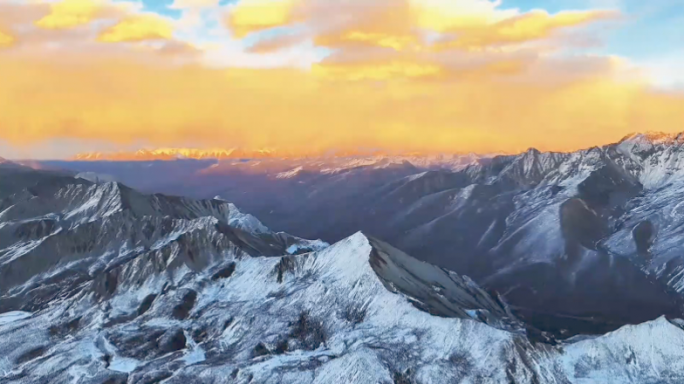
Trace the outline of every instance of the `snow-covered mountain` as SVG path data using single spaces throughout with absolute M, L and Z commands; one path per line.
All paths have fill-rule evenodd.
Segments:
M 680 196 L 684 193 L 683 168 L 684 139 L 679 135 L 646 133 L 627 136 L 615 144 L 569 153 L 545 153 L 532 149 L 520 154 L 472 159 L 457 168 L 420 166 L 399 157 L 350 157 L 209 162 L 197 161 L 110 163 L 105 162 L 61 163 L 70 169 L 108 174 L 144 190 L 206 198 L 218 195 L 259 218 L 267 227 L 334 243 L 361 230 L 427 262 L 470 276 L 484 288 L 501 293 L 522 319 L 562 339 L 580 333 L 603 333 L 631 324 L 652 320 L 663 314 L 678 318 L 684 286 L 684 256 Z
M 258 158 L 271 157 L 273 150 L 266 149 L 248 150 L 243 150 L 234 148 L 228 149 L 219 148 L 209 149 L 187 148 L 158 148 L 154 149 L 144 149 L 128 152 L 124 151 L 116 152 L 93 152 L 81 153 L 74 156 L 72 160 L 79 161 L 163 161 L 181 159 L 225 159 Z
M 127 278 L 133 281 L 142 281 L 155 271 L 168 269 L 166 264 L 171 263 L 179 267 L 185 263 L 200 268 L 216 258 L 227 248 L 253 255 L 284 255 L 290 249 L 314 250 L 327 246 L 325 242 L 304 240 L 284 233 L 272 232 L 251 215 L 243 214 L 232 204 L 218 200 L 197 200 L 160 195 L 145 195 L 115 182 L 95 184 L 84 179 L 58 175 L 44 175 L 30 170 L 3 175 L 3 183 L 19 184 L 29 176 L 37 177 L 30 185 L 0 200 L 0 293 L 0 309 L 20 303 L 31 308 L 41 308 L 75 284 L 79 285 L 97 278 L 104 278 L 104 285 L 109 284 L 109 271 L 129 262 L 145 264 L 141 270 L 133 267 Z
M 183 160 L 181 159 L 236 161 L 240 162 L 246 160 L 265 161 L 271 164 L 279 163 L 286 164 L 293 169 L 304 165 L 310 168 L 327 163 L 331 169 L 385 161 L 403 162 L 408 161 L 419 167 L 430 168 L 460 169 L 475 162 L 484 156 L 473 154 L 442 154 L 418 153 L 390 154 L 378 151 L 350 151 L 334 153 L 299 153 L 286 150 L 266 149 L 218 148 L 210 149 L 188 148 L 157 148 L 155 149 L 143 149 L 135 151 L 103 152 L 88 152 L 75 155 L 71 160 L 80 162 L 103 161 L 126 162 Z
M 684 321 L 665 310 L 651 320 L 602 333 L 591 332 L 562 340 L 540 327 L 542 316 L 533 319 L 508 303 L 504 293 L 485 289 L 464 275 L 423 262 L 361 231 L 330 245 L 275 232 L 220 198 L 204 200 L 141 193 L 116 182 L 94 182 L 68 175 L 22 168 L 0 173 L 0 265 L 0 383 L 22 383 L 422 383 L 681 383 L 684 379 Z M 486 189 L 502 183 L 540 188 L 553 172 L 533 153 L 509 162 L 525 169 L 494 172 L 494 162 L 475 173 L 490 184 L 464 186 L 459 192 L 463 206 L 488 197 Z M 587 212 L 600 216 L 598 209 L 614 209 L 610 202 L 600 206 L 591 191 L 630 192 L 639 182 L 637 176 L 589 171 L 589 176 L 574 187 L 582 204 L 572 203 L 568 209 L 582 220 Z M 428 173 L 408 178 L 387 193 L 425 178 L 435 187 L 453 180 Z M 598 253 L 612 245 L 589 243 L 581 232 L 574 240 Z M 671 299 L 667 292 L 655 288 L 643 293 L 643 300 Z M 621 273 L 631 283 L 642 281 Z M 561 167 L 570 157 L 553 164 Z M 657 284 L 638 271 L 649 284 Z
M 414 165 L 396 164 L 381 171 L 364 167 L 340 170 L 325 177 L 308 175 L 301 171 L 291 177 L 291 185 L 280 181 L 258 184 L 258 189 L 276 190 L 293 188 L 297 191 L 282 201 L 262 195 L 256 200 L 247 199 L 252 190 L 247 182 L 243 188 L 228 189 L 221 195 L 256 213 L 268 225 L 302 235 L 336 241 L 359 229 L 378 237 L 421 259 L 470 276 L 484 287 L 501 293 L 526 320 L 560 337 L 566 334 L 611 331 L 626 323 L 634 324 L 653 319 L 664 313 L 677 317 L 681 312 L 681 298 L 684 287 L 684 257 L 680 196 L 684 195 L 684 135 L 646 133 L 627 136 L 615 144 L 569 153 L 545 153 L 532 149 L 521 154 L 484 159 L 455 172 L 442 169 L 425 170 Z
M 107 179 L 119 181 L 143 191 L 189 196 L 205 199 L 217 196 L 223 197 L 263 220 L 271 227 L 280 229 L 291 228 L 300 233 L 309 235 L 312 230 L 323 230 L 322 236 L 337 240 L 347 237 L 359 229 L 355 219 L 357 212 L 349 211 L 354 215 L 326 215 L 325 222 L 310 220 L 310 214 L 335 207 L 337 201 L 346 206 L 349 200 L 360 207 L 374 202 L 365 200 L 367 194 L 372 201 L 376 199 L 374 191 L 398 179 L 427 171 L 460 170 L 483 159 L 474 155 L 458 156 L 412 156 L 317 157 L 309 158 L 234 160 L 213 161 L 209 160 L 147 161 L 118 162 L 113 161 L 41 162 L 45 168 L 67 169 L 85 175 L 105 175 Z

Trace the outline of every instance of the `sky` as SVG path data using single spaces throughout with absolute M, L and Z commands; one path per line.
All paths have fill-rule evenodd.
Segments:
M 684 130 L 684 2 L 680 0 L 311 0 L 0 0 L 0 156 L 7 158 L 68 158 L 79 152 L 131 150 L 156 147 L 271 148 L 303 153 L 373 147 L 391 151 L 455 153 L 514 153 L 532 147 L 542 150 L 567 151 L 615 142 L 629 133 L 648 131 L 678 132 Z

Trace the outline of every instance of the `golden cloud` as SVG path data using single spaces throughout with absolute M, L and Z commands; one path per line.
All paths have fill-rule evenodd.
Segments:
M 280 1 L 273 3 L 256 0 L 242 0 L 231 12 L 232 20 L 229 24 L 236 35 L 241 36 L 270 28 L 290 26 L 296 21 L 305 27 L 292 34 L 284 34 L 262 38 L 249 48 L 250 52 L 261 53 L 274 52 L 309 39 L 317 46 L 332 49 L 332 55 L 315 66 L 314 72 L 327 78 L 338 77 L 345 80 L 386 79 L 397 77 L 428 79 L 441 78 L 447 74 L 456 77 L 478 77 L 518 75 L 529 70 L 528 66 L 537 62 L 536 58 L 553 50 L 562 50 L 570 40 L 563 42 L 559 39 L 545 45 L 539 42 L 557 37 L 555 32 L 564 29 L 580 28 L 593 22 L 617 17 L 619 13 L 605 10 L 565 11 L 553 14 L 540 10 L 523 13 L 517 10 L 501 9 L 499 2 L 484 0 L 377 0 L 365 2 L 336 2 L 325 0 Z M 454 51 L 464 51 L 472 55 L 466 56 Z
M 227 19 L 227 23 L 233 31 L 235 36 L 241 38 L 251 33 L 256 32 L 275 27 L 287 25 L 293 22 L 296 16 L 296 7 L 300 4 L 300 0 L 241 0 L 229 13 Z
M 1 30 L 0 31 L 0 47 L 9 46 L 13 44 L 15 40 L 15 39 L 12 35 L 5 33 Z
M 542 81 L 538 83 L 501 81 L 485 76 L 468 76 L 440 81 L 412 81 L 410 75 L 421 74 L 424 69 L 399 66 L 372 71 L 365 81 L 329 81 L 328 77 L 297 70 L 208 69 L 196 66 L 170 67 L 160 70 L 158 65 L 130 59 L 100 57 L 81 64 L 53 62 L 28 58 L 0 60 L 0 72 L 7 75 L 0 91 L 0 138 L 19 144 L 59 138 L 95 139 L 123 143 L 144 140 L 159 146 L 187 146 L 188 142 L 202 142 L 212 146 L 279 147 L 303 152 L 333 148 L 348 149 L 373 146 L 393 150 L 438 151 L 517 151 L 532 146 L 547 150 L 569 150 L 611 141 L 630 132 L 652 129 L 677 130 L 684 124 L 684 98 L 650 91 L 646 85 L 635 81 L 622 81 L 612 73 L 620 70 L 612 62 L 587 65 L 587 75 L 572 81 L 560 82 Z M 399 79 L 384 74 L 393 70 L 410 74 Z M 510 69 L 484 66 L 479 72 L 497 72 Z M 325 72 L 330 78 L 344 79 L 347 74 Z M 554 75 L 552 66 L 545 70 Z
M 89 12 L 84 0 L 64 0 L 40 12 L 45 28 L 37 28 L 40 37 L 16 36 L 27 47 L 0 51 L 0 70 L 4 78 L 0 93 L 0 138 L 19 145 L 60 138 L 95 139 L 124 144 L 141 140 L 160 146 L 185 146 L 199 142 L 211 146 L 276 147 L 303 152 L 331 149 L 354 149 L 360 146 L 410 151 L 517 151 L 533 146 L 543 150 L 570 150 L 611 141 L 630 132 L 646 130 L 679 130 L 684 123 L 684 96 L 654 92 L 626 62 L 611 57 L 551 56 L 537 40 L 547 40 L 553 49 L 563 49 L 553 35 L 561 28 L 576 28 L 614 15 L 603 11 L 562 12 L 554 14 L 499 9 L 498 3 L 481 0 L 376 0 L 365 2 L 333 2 L 329 0 L 243 0 L 231 8 L 227 22 L 238 36 L 301 22 L 306 25 L 287 34 L 259 41 L 250 50 L 277 55 L 277 49 L 308 40 L 331 49 L 332 53 L 309 69 L 212 69 L 198 64 L 205 54 L 220 51 L 221 45 L 210 51 L 173 39 L 173 23 L 164 18 L 137 12 L 111 12 L 116 24 L 100 32 L 91 27 L 58 32 L 104 16 L 100 11 Z M 164 44 L 101 44 L 107 42 L 139 41 L 165 39 Z M 44 49 L 45 41 L 56 42 L 60 55 Z
M 89 23 L 95 18 L 103 3 L 95 0 L 62 0 L 62 1 L 51 4 L 51 12 L 47 15 L 34 23 L 39 27 L 47 29 L 63 29 L 75 27 Z
M 499 8 L 501 1 L 477 0 L 460 0 L 456 1 L 446 0 L 407 0 L 406 5 L 410 10 L 411 20 L 411 24 L 424 29 L 440 32 L 447 32 L 480 27 L 490 25 L 515 16 L 519 14 L 517 10 L 503 10 Z
M 132 16 L 103 31 L 98 37 L 98 41 L 110 43 L 115 42 L 134 42 L 159 39 L 165 40 L 171 38 L 173 34 L 173 25 L 168 21 L 155 15 Z
M 447 47 L 466 48 L 471 49 L 506 44 L 520 43 L 547 38 L 555 31 L 564 28 L 579 26 L 600 20 L 615 18 L 619 15 L 614 12 L 602 11 L 562 12 L 552 15 L 544 11 L 533 11 L 503 20 L 496 23 L 454 30 L 457 36 L 452 43 L 445 44 Z
M 414 78 L 435 77 L 441 74 L 443 70 L 441 67 L 433 64 L 422 64 L 411 62 L 394 61 L 387 63 L 352 65 L 337 64 L 315 65 L 312 69 L 312 74 L 334 80 L 350 81 L 369 80 L 386 80 L 398 77 Z
M 436 48 L 473 48 L 494 45 L 519 43 L 547 38 L 560 29 L 582 26 L 597 21 L 618 17 L 620 12 L 601 10 L 577 11 L 565 11 L 554 14 L 539 10 L 521 13 L 517 10 L 500 9 L 499 3 L 486 0 L 379 0 L 364 2 L 335 2 L 328 0 L 241 0 L 230 12 L 228 25 L 238 37 L 271 28 L 288 26 L 297 21 L 308 26 L 317 45 L 335 48 L 343 48 L 356 45 L 384 47 L 396 50 Z M 432 33 L 435 41 L 448 41 L 442 45 L 425 41 L 425 33 Z
M 388 34 L 380 33 L 350 32 L 349 32 L 341 37 L 341 41 L 370 43 L 378 46 L 392 48 L 396 50 L 402 50 L 407 46 L 415 43 L 416 39 L 412 36 L 393 36 Z

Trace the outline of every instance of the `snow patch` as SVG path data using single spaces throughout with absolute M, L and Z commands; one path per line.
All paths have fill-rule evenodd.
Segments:
M 302 165 L 289 171 L 278 173 L 276 176 L 277 179 L 284 179 L 291 178 L 297 176 L 303 169 Z
M 28 312 L 18 311 L 10 311 L 12 312 L 0 313 L 0 325 L 3 325 L 26 319 L 32 316 L 32 314 Z
M 117 356 L 114 356 L 108 368 L 110 370 L 118 372 L 127 373 L 131 373 L 140 365 L 140 361 L 135 359 Z

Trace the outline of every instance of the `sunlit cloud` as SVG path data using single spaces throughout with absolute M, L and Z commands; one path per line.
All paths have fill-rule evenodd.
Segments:
M 442 72 L 442 68 L 433 64 L 422 64 L 410 62 L 393 61 L 388 63 L 372 64 L 351 66 L 347 65 L 317 65 L 313 67 L 313 74 L 330 78 L 336 80 L 350 81 L 367 80 L 385 80 L 397 77 L 433 77 L 437 76 Z
M 125 19 L 102 32 L 98 38 L 99 41 L 106 42 L 132 42 L 159 39 L 170 39 L 173 34 L 173 27 L 170 22 L 160 17 L 151 15 L 147 16 L 138 16 Z
M 0 30 L 0 47 L 7 46 L 8 46 L 14 43 L 14 37 Z
M 106 0 L 62 0 L 55 2 L 0 2 L 0 139 L 19 147 L 55 140 L 110 143 L 122 147 L 142 142 L 161 147 L 185 147 L 189 144 L 210 147 L 284 148 L 300 152 L 371 147 L 400 151 L 511 152 L 534 147 L 544 150 L 569 150 L 610 142 L 631 132 L 649 130 L 678 131 L 684 124 L 684 95 L 654 89 L 654 77 L 664 82 L 676 75 L 671 59 L 643 65 L 629 58 L 600 52 L 603 37 L 591 27 L 607 25 L 624 16 L 619 10 L 586 9 L 551 12 L 544 10 L 523 11 L 500 2 L 481 0 L 378 0 L 356 1 L 309 0 L 243 0 L 223 6 L 215 0 L 176 0 L 169 8 L 181 10 L 179 19 L 157 14 L 137 3 Z
M 462 29 L 455 29 L 458 36 L 454 38 L 453 42 L 445 44 L 446 47 L 451 47 L 471 49 L 498 45 L 520 43 L 549 37 L 556 30 L 585 24 L 600 20 L 616 18 L 619 13 L 607 11 L 585 11 L 563 12 L 551 15 L 544 11 L 538 10 L 519 15 L 499 21 L 493 24 L 474 26 Z
M 332 53 L 316 66 L 316 73 L 329 77 L 333 74 L 340 74 L 343 79 L 386 79 L 390 77 L 433 78 L 440 73 L 460 73 L 468 76 L 490 70 L 497 74 L 520 74 L 535 60 L 521 60 L 515 52 L 540 56 L 550 50 L 572 49 L 567 43 L 572 41 L 555 32 L 586 26 L 597 21 L 613 19 L 619 16 L 619 12 L 614 10 L 565 11 L 551 14 L 543 10 L 523 11 L 502 8 L 501 3 L 484 0 L 403 0 L 399 1 L 379 0 L 364 2 L 333 2 L 329 0 L 301 0 L 280 2 L 272 7 L 277 17 L 259 18 L 266 4 L 258 1 L 242 1 L 230 10 L 230 26 L 237 36 L 256 35 L 267 29 L 295 27 L 295 33 L 274 33 L 261 37 L 247 49 L 251 52 L 261 53 L 278 51 L 310 39 L 316 46 L 331 49 Z M 481 63 L 482 67 L 473 72 L 473 62 Z M 469 51 L 473 55 L 462 55 L 455 51 Z M 240 19 L 253 21 L 239 23 Z M 484 59 L 482 53 L 489 53 Z
M 653 125 L 674 131 L 684 124 L 684 100 L 671 95 L 650 91 L 643 83 L 613 81 L 606 71 L 619 70 L 608 65 L 594 67 L 592 75 L 564 84 L 502 82 L 480 77 L 453 82 L 414 82 L 407 80 L 378 83 L 332 81 L 298 70 L 171 68 L 159 71 L 158 67 L 134 62 L 114 62 L 103 59 L 83 66 L 52 65 L 41 62 L 2 60 L 0 71 L 12 74 L 0 89 L 0 123 L 3 138 L 17 144 L 56 138 L 100 139 L 125 144 L 141 139 L 158 146 L 181 146 L 189 142 L 212 146 L 277 147 L 305 152 L 330 148 L 355 148 L 361 145 L 400 150 L 436 151 L 514 151 L 533 146 L 543 149 L 567 150 L 609 141 L 633 131 L 653 129 Z
M 457 42 L 453 46 L 465 47 L 524 42 L 548 37 L 556 30 L 583 25 L 600 20 L 611 19 L 619 16 L 619 11 L 612 10 L 565 11 L 550 15 L 546 10 L 535 10 L 523 13 L 516 9 L 500 9 L 500 3 L 486 0 L 400 0 L 396 1 L 380 0 L 365 2 L 335 2 L 328 0 L 281 0 L 273 2 L 254 0 L 243 0 L 230 10 L 229 24 L 239 37 L 267 29 L 291 25 L 296 22 L 307 24 L 314 33 L 319 45 L 337 45 L 354 42 L 393 48 L 397 50 L 420 43 L 426 32 L 437 33 L 439 38 L 451 38 Z
M 300 4 L 300 0 L 241 0 L 231 10 L 226 21 L 237 37 L 243 37 L 251 33 L 271 28 L 290 24 L 295 21 L 296 7 Z
M 68 0 L 46 1 L 36 0 L 28 2 L 28 6 L 49 6 L 49 13 L 34 22 L 35 25 L 41 28 L 55 30 L 68 29 L 83 26 L 100 19 L 116 19 L 134 13 L 142 7 L 140 3 L 125 1 L 101 0 Z
M 50 13 L 36 22 L 37 26 L 48 29 L 59 29 L 70 28 L 86 24 L 93 20 L 101 8 L 102 3 L 97 2 L 94 0 L 63 0 L 50 5 L 51 9 Z

